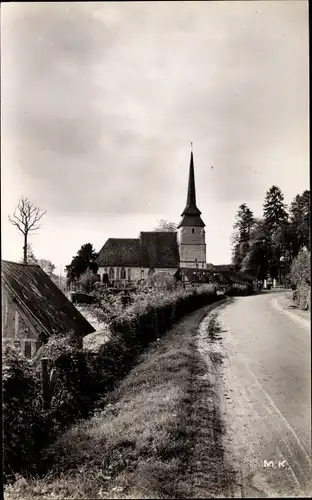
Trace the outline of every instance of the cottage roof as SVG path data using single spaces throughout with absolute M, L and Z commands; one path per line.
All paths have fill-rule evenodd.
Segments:
M 228 280 L 233 283 L 244 285 L 250 284 L 250 280 L 248 280 L 239 275 L 237 272 L 231 271 L 218 270 L 217 273 L 217 274 L 221 275 L 222 278 L 225 278 L 225 280 Z
M 179 253 L 177 237 L 177 232 L 140 232 L 141 247 L 140 262 L 142 267 L 155 268 L 179 268 Z
M 234 271 L 234 264 L 215 265 L 213 265 L 211 264 L 212 268 L 217 271 Z
M 237 274 L 243 278 L 251 282 L 256 280 L 257 279 L 256 277 L 251 275 L 248 273 L 241 271 L 237 271 Z
M 44 331 L 47 335 L 56 334 L 69 333 L 72 329 L 76 335 L 81 336 L 94 332 L 95 330 L 53 282 L 45 272 L 37 265 L 27 265 L 6 261 L 1 261 L 1 275 L 3 287 L 9 291 L 18 308 L 22 309 L 24 313 L 28 315 L 33 324 L 37 324 L 40 331 Z
M 132 267 L 140 267 L 140 239 L 114 238 L 109 238 L 104 245 L 100 251 L 96 263 L 100 266 L 106 267 L 109 266 Z
M 189 281 L 197 282 L 202 283 L 209 283 L 213 276 L 212 272 L 208 270 L 195 268 L 191 268 L 181 268 L 181 273 L 185 275 Z

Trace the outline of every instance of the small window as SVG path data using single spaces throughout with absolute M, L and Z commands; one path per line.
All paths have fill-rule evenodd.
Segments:
M 126 272 L 125 268 L 122 268 L 120 274 L 120 278 L 122 279 L 126 279 Z
M 14 347 L 18 349 L 20 349 L 21 346 L 20 341 L 14 341 Z
M 31 358 L 31 342 L 27 341 L 25 341 L 25 355 L 27 358 Z
M 195 265 L 196 269 L 198 267 L 198 263 L 196 258 L 195 260 Z
M 192 233 L 194 233 L 194 228 L 192 228 Z
M 131 272 L 130 267 L 128 270 L 128 279 L 130 282 Z

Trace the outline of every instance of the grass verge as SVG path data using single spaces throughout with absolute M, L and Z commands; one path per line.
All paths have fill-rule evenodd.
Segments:
M 137 365 L 105 402 L 105 408 L 99 410 L 91 419 L 80 422 L 65 433 L 45 451 L 44 464 L 49 473 L 42 478 L 20 477 L 12 484 L 5 486 L 5 500 L 29 500 L 38 497 L 47 499 L 66 498 L 194 498 L 194 491 L 200 496 L 204 497 L 218 490 L 223 457 L 220 436 L 221 429 L 217 410 L 213 402 L 213 392 L 205 373 L 205 367 L 196 348 L 196 330 L 202 318 L 219 303 L 204 307 L 182 320 L 161 339 L 155 342 L 141 357 Z M 210 470 L 203 473 L 199 467 L 204 455 L 210 458 Z M 203 431 L 207 439 L 203 440 Z

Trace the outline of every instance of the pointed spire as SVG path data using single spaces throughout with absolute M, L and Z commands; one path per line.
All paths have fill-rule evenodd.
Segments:
M 194 168 L 193 151 L 191 151 L 189 174 L 188 188 L 187 197 L 186 207 L 181 215 L 200 215 L 201 213 L 199 209 L 197 208 L 196 203 L 196 196 L 195 183 Z

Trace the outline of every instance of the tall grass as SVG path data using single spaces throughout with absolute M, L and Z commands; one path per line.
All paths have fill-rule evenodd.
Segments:
M 105 404 L 108 395 L 129 372 L 136 362 L 141 353 L 154 341 L 159 338 L 184 315 L 202 306 L 218 300 L 217 296 L 203 288 L 168 290 L 150 290 L 142 288 L 131 297 L 131 302 L 126 308 L 119 297 L 101 299 L 97 305 L 96 310 L 100 320 L 105 320 L 109 325 L 111 332 L 110 338 L 106 344 L 102 345 L 96 353 L 91 353 L 77 348 L 72 340 L 63 337 L 59 338 L 52 337 L 45 348 L 45 353 L 50 359 L 50 369 L 54 371 L 50 410 L 44 415 L 45 421 L 43 428 L 47 431 L 45 436 L 40 435 L 40 442 L 35 445 L 43 448 L 50 443 L 67 428 L 78 420 L 88 417 L 96 408 Z M 37 467 L 38 474 L 45 472 L 42 459 L 42 455 L 38 454 Z M 14 473 L 14 464 L 7 464 L 11 467 Z M 15 431 L 11 424 L 11 432 Z

